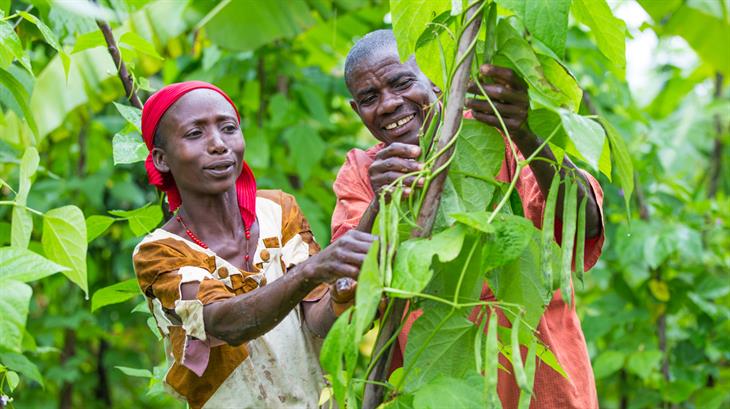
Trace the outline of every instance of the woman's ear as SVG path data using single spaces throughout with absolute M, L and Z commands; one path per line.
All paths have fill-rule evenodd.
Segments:
M 166 154 L 164 150 L 158 147 L 154 147 L 151 152 L 154 166 L 160 172 L 165 173 L 169 173 L 170 169 L 166 161 Z

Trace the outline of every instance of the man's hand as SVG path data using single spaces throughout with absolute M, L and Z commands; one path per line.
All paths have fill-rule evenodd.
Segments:
M 511 136 L 517 138 L 525 136 L 527 115 L 529 107 L 529 100 L 526 85 L 512 69 L 485 64 L 480 67 L 481 87 L 489 97 L 499 112 Z M 502 130 L 500 122 L 488 101 L 481 99 L 467 99 L 465 106 L 471 110 L 475 119 Z M 478 85 L 472 82 L 468 86 L 468 91 L 480 97 L 483 95 Z
M 368 171 L 372 188 L 377 196 L 383 187 L 391 183 L 403 175 L 423 169 L 423 164 L 416 161 L 422 151 L 419 146 L 394 142 L 377 153 L 374 161 L 370 166 Z M 410 176 L 404 180 L 404 186 L 411 186 L 415 180 L 415 176 Z M 410 194 L 410 187 L 406 187 L 403 192 L 405 197 Z M 423 185 L 423 181 L 419 180 L 417 184 L 418 188 Z
M 373 242 L 375 236 L 367 233 L 351 230 L 316 255 L 308 259 L 300 265 L 308 278 L 317 282 L 322 282 L 331 283 L 341 277 L 347 277 L 356 279 L 359 274 L 360 268 Z

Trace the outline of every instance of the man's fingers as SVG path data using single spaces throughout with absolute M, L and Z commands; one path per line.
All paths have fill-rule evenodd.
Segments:
M 482 90 L 493 100 L 515 103 L 525 103 L 529 102 L 529 97 L 525 91 L 512 89 L 500 84 L 482 84 L 481 90 L 477 84 L 471 84 L 468 89 L 469 92 L 482 97 Z
M 503 117 L 524 116 L 527 114 L 527 105 L 523 106 L 511 104 L 504 104 L 496 102 L 493 102 L 498 111 Z M 465 103 L 466 106 L 474 111 L 477 111 L 488 114 L 493 114 L 495 113 L 488 101 L 475 99 L 467 99 Z
M 405 143 L 394 142 L 385 148 L 379 151 L 376 155 L 376 159 L 385 159 L 391 157 L 398 157 L 408 159 L 416 159 L 420 156 L 421 151 L 420 147 L 416 145 L 404 144 Z
M 526 89 L 524 81 L 512 70 L 505 67 L 501 67 L 489 64 L 484 64 L 480 66 L 480 74 L 484 77 L 490 78 L 500 84 L 508 86 L 515 89 Z
M 495 115 L 491 114 L 485 114 L 477 111 L 473 111 L 474 118 L 480 121 L 489 125 L 493 126 L 501 131 L 502 129 L 501 124 L 499 120 Z M 502 117 L 506 127 L 511 131 L 519 129 L 523 125 L 524 121 L 519 119 L 511 118 L 506 118 Z
M 369 171 L 371 173 L 380 173 L 384 171 L 391 171 L 403 173 L 409 173 L 418 171 L 423 168 L 423 164 L 411 159 L 404 159 L 400 157 L 388 157 L 390 158 L 376 160 L 371 165 Z

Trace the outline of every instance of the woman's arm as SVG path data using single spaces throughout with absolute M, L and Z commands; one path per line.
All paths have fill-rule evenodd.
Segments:
M 207 333 L 232 345 L 238 345 L 262 335 L 274 328 L 304 297 L 320 283 L 333 281 L 340 277 L 356 278 L 362 263 L 373 240 L 370 234 L 352 230 L 321 252 L 295 267 L 278 279 L 256 290 L 221 301 L 206 305 L 203 312 L 205 327 Z M 199 282 L 192 282 L 181 285 L 182 299 L 195 299 L 198 291 Z M 318 311 L 317 316 L 333 323 L 334 318 L 329 319 L 326 315 L 327 311 Z

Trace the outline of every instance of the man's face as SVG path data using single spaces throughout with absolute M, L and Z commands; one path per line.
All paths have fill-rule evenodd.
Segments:
M 353 97 L 351 105 L 375 138 L 387 144 L 397 142 L 418 145 L 419 141 L 418 136 L 427 116 L 429 106 L 436 106 L 438 88 L 430 82 L 420 70 L 413 58 L 402 64 L 395 49 L 376 53 L 362 60 L 351 73 L 348 86 Z

